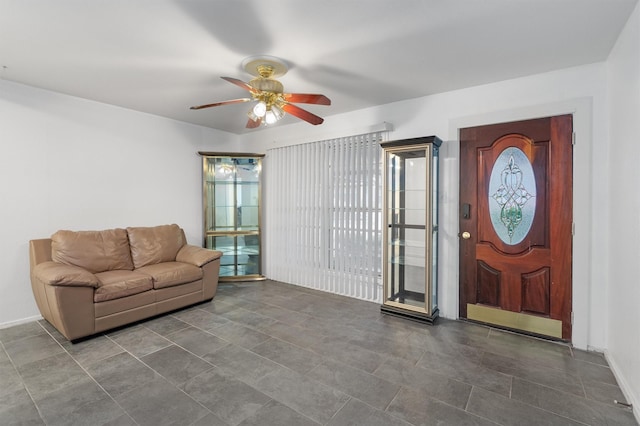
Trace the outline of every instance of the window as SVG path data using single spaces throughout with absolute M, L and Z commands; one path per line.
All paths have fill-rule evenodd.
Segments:
M 381 270 L 381 180 L 380 172 L 381 150 L 379 143 L 382 137 L 381 132 L 360 135 L 268 150 L 265 161 L 266 213 L 266 275 L 272 279 L 376 302 L 381 300 L 379 281 Z

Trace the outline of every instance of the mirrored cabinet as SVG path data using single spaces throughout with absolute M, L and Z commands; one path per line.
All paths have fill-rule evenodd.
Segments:
M 233 281 L 262 280 L 261 269 L 261 175 L 263 154 L 251 154 L 199 152 L 203 159 L 203 206 L 204 228 L 204 247 L 222 251 L 220 274 L 220 281 Z
M 384 300 L 381 308 L 382 312 L 433 323 L 438 316 L 437 267 L 438 247 L 438 224 L 439 148 L 442 142 L 438 137 L 426 137 L 382 143 L 384 159 L 383 206 L 384 227 L 383 246 L 383 266 Z

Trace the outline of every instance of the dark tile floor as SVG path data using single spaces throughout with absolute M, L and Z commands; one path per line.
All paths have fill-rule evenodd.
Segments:
M 214 301 L 108 333 L 71 345 L 44 320 L 0 330 L 0 424 L 51 425 L 367 425 L 637 425 L 631 411 L 613 402 L 624 398 L 602 355 L 459 321 L 442 320 L 434 327 L 380 314 L 378 305 L 271 281 L 221 285 Z

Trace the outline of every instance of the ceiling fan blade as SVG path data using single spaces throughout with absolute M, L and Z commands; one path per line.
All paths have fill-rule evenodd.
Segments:
M 301 108 L 289 103 L 285 103 L 282 107 L 283 110 L 288 113 L 310 123 L 310 124 L 317 125 L 323 123 L 324 119 Z
M 262 119 L 263 118 L 259 117 L 255 120 L 251 120 L 253 119 L 249 118 L 247 124 L 246 123 L 246 128 L 255 128 L 259 127 L 262 121 Z
M 331 100 L 325 96 L 320 94 L 310 94 L 292 93 L 287 93 L 282 95 L 287 102 L 298 103 L 314 104 L 325 105 L 331 105 Z
M 253 99 L 247 98 L 239 98 L 241 99 L 236 99 L 219 102 L 215 103 L 196 106 L 189 107 L 191 108 L 189 109 L 195 110 L 226 105 L 240 103 L 248 102 L 252 100 Z
M 247 83 L 244 82 L 238 79 L 237 79 L 230 77 L 220 77 L 223 79 L 244 89 L 252 93 L 256 93 L 258 91 L 255 89 Z

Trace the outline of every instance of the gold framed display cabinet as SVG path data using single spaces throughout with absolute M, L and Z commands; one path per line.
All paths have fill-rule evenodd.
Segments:
M 204 247 L 222 251 L 219 281 L 248 281 L 265 279 L 261 274 L 261 188 L 262 154 L 225 153 L 199 152 L 203 160 L 203 191 Z
M 383 153 L 383 219 L 383 268 L 384 296 L 381 312 L 387 313 L 433 324 L 438 316 L 437 268 L 438 220 L 438 192 L 439 180 L 438 153 L 442 141 L 434 136 L 425 137 L 382 143 Z

